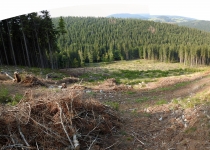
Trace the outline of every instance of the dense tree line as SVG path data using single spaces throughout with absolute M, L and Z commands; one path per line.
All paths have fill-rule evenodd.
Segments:
M 42 11 L 39 13 L 32 13 L 25 15 L 18 16 L 0 21 L 0 63 L 7 65 L 20 65 L 32 67 L 34 66 L 43 68 L 47 67 L 52 68 L 57 65 L 55 59 L 56 61 L 56 50 L 58 50 L 57 45 L 57 38 L 56 36 L 58 31 L 55 28 L 51 18 L 48 11 Z
M 67 33 L 58 38 L 59 56 L 59 65 L 63 67 L 76 67 L 84 65 L 84 63 L 106 61 L 135 59 L 139 58 L 148 59 L 154 59 L 166 62 L 179 62 L 188 65 L 209 64 L 210 60 L 210 34 L 196 29 L 192 29 L 185 27 L 179 27 L 178 25 L 149 21 L 145 21 L 137 19 L 125 19 L 105 18 L 83 17 L 63 17 L 64 21 L 66 24 L 66 29 Z M 59 18 L 52 18 L 56 27 L 59 23 Z
M 116 60 L 127 60 L 140 58 L 145 59 L 153 59 L 165 62 L 179 62 L 188 65 L 197 65 L 201 64 L 208 65 L 210 62 L 210 33 L 185 27 L 179 27 L 178 25 L 133 19 L 100 18 L 88 17 L 63 17 L 51 19 L 48 11 L 43 11 L 39 13 L 33 13 L 19 16 L 0 21 L 0 64 L 18 65 L 54 68 L 75 67 L 84 66 L 85 63 L 100 62 L 104 62 Z
M 210 21 L 200 20 L 191 20 L 193 21 L 189 21 L 177 23 L 179 26 L 184 26 L 197 29 L 205 31 L 210 32 Z

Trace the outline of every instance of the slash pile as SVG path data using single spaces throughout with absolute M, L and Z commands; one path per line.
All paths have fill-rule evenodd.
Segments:
M 22 99 L 18 105 L 14 106 L 0 106 L 0 147 L 3 149 L 13 148 L 32 149 L 79 149 L 89 149 L 96 145 L 102 148 L 104 147 L 103 139 L 110 135 L 115 133 L 119 129 L 121 125 L 121 121 L 118 117 L 116 113 L 111 108 L 106 106 L 95 100 L 91 99 L 82 100 L 82 94 L 78 92 L 70 90 L 72 91 L 66 91 L 68 94 L 67 98 L 60 95 L 51 94 L 45 98 L 34 99 L 30 99 L 26 96 Z

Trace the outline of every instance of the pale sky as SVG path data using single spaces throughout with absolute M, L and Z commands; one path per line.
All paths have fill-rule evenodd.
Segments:
M 49 10 L 52 17 L 67 16 L 93 16 L 97 17 L 99 16 L 104 17 L 116 13 L 128 13 L 135 14 L 148 13 L 151 15 L 177 15 L 181 16 L 190 17 L 202 20 L 210 20 L 210 1 L 206 0 L 147 0 L 8 0 L 0 2 L 0 20 L 15 16 L 43 10 Z

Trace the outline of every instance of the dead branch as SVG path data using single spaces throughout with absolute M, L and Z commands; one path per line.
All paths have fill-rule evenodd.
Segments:
M 5 71 L 6 76 L 7 76 L 12 80 L 14 81 L 15 79 L 7 73 Z
M 136 133 L 132 131 L 134 133 L 132 134 L 131 134 L 135 139 L 143 145 L 145 145 L 145 143 L 144 143 L 135 136 Z
M 39 148 L 37 143 L 36 141 L 36 146 L 37 150 L 39 150 Z
M 18 124 L 18 129 L 21 136 L 21 137 L 27 146 L 30 147 L 30 146 L 26 140 L 25 137 L 21 131 L 19 123 Z
M 117 142 L 116 142 L 110 146 L 104 149 L 105 150 L 109 149 L 119 142 L 118 140 Z
M 85 134 L 86 137 L 84 139 L 85 141 L 86 139 L 90 134 L 92 132 L 99 126 L 101 122 L 99 120 L 99 122 L 86 136 Z M 100 119 L 100 118 L 99 117 L 99 119 Z
M 58 105 L 60 112 L 60 121 L 62 122 L 60 122 L 67 137 L 70 143 L 72 148 L 74 148 L 74 146 L 69 136 L 63 123 L 62 116 L 62 110 L 58 102 L 55 103 Z
M 30 118 L 30 119 L 40 126 L 42 127 L 53 134 L 53 135 L 51 135 L 51 136 L 55 138 L 56 137 L 52 136 L 55 135 L 56 136 L 61 139 L 65 139 L 64 138 L 54 132 L 49 128 L 46 127 L 38 122 L 32 118 Z M 48 133 L 44 131 L 46 134 L 50 135 L 49 133 Z
M 98 135 L 97 136 L 94 140 L 93 140 L 88 149 L 89 150 L 91 150 L 91 148 L 94 143 L 97 139 Z
M 9 135 L 13 144 L 16 144 L 15 141 L 12 136 L 11 132 L 9 128 L 9 125 L 8 128 Z
M 73 136 L 73 141 L 75 149 L 75 150 L 79 150 L 80 148 L 79 141 L 78 141 L 75 133 Z
M 23 146 L 23 144 L 15 144 L 13 145 L 5 146 L 0 149 L 2 150 L 11 148 L 9 149 L 13 148 L 17 148 L 28 149 L 36 149 L 33 147 Z

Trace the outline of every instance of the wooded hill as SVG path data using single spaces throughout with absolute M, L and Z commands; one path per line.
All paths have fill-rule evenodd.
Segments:
M 179 62 L 188 65 L 209 64 L 210 50 L 209 43 L 210 45 L 210 34 L 202 31 L 185 27 L 179 27 L 178 25 L 135 19 L 118 19 L 112 18 L 74 17 L 65 17 L 66 27 L 67 33 L 62 36 L 58 39 L 58 46 L 61 50 L 59 54 L 59 62 L 63 62 L 60 66 L 73 67 L 77 67 L 83 65 L 88 62 L 92 63 L 93 62 L 136 59 L 139 58 L 148 59 L 154 59 L 166 62 Z M 53 23 L 57 26 L 60 18 L 53 18 Z
M 73 17 L 55 18 L 51 19 L 48 11 L 42 11 L 40 14 L 34 13 L 15 17 L 0 21 L 0 64 L 11 65 L 20 65 L 32 67 L 53 68 L 76 67 L 82 66 L 86 63 L 99 62 L 103 61 L 106 62 L 116 60 L 128 60 L 140 58 L 147 59 L 153 59 L 168 62 L 179 62 L 188 65 L 209 64 L 210 60 L 210 33 L 204 32 L 196 29 L 192 29 L 185 27 L 179 27 L 178 25 L 133 19 L 98 18 L 90 17 Z
M 191 28 L 194 28 L 205 31 L 210 32 L 210 21 L 200 20 L 195 20 L 191 21 L 177 23 L 179 24 L 177 25 L 189 27 Z
M 124 19 L 128 18 L 139 19 L 153 21 L 158 22 L 173 23 L 186 22 L 194 20 L 198 20 L 196 19 L 187 17 L 179 16 L 163 15 L 158 15 L 142 14 L 134 14 L 124 13 L 121 13 L 117 14 L 113 14 L 106 17 L 111 18 L 112 17 L 117 18 L 124 18 Z

